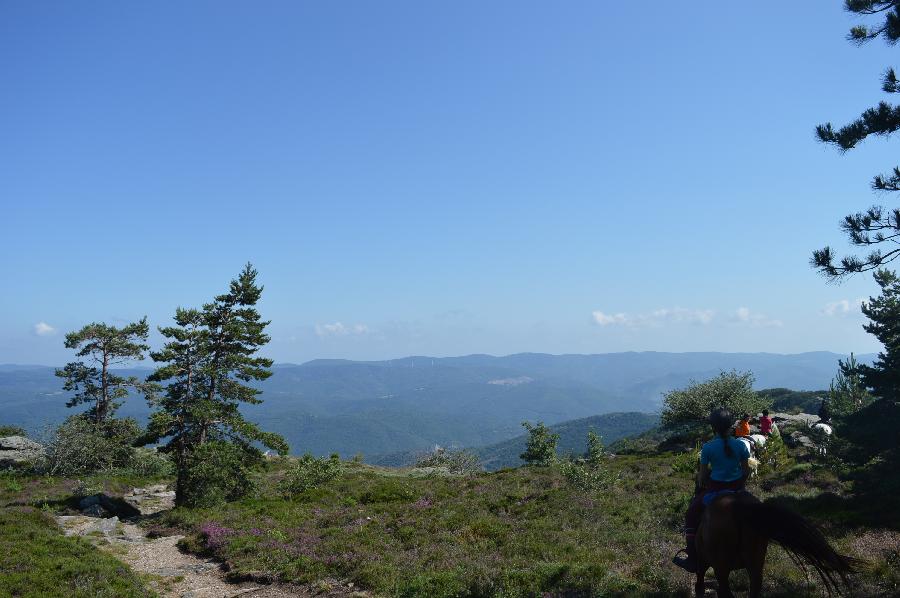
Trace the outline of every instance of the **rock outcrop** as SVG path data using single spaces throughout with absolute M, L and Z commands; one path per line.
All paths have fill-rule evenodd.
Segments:
M 30 462 L 38 458 L 44 454 L 44 446 L 23 436 L 7 436 L 5 437 L 0 437 L 0 467 L 21 464 Z
M 793 414 L 783 413 L 772 413 L 770 416 L 776 425 L 789 424 L 796 424 L 809 427 L 821 420 L 818 415 L 806 413 Z
M 79 508 L 84 515 L 97 518 L 103 518 L 112 515 L 117 517 L 128 518 L 136 517 L 142 514 L 140 509 L 121 498 L 109 496 L 101 493 L 82 498 L 79 502 Z

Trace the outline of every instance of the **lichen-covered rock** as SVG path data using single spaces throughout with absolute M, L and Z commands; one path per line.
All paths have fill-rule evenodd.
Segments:
M 30 462 L 40 457 L 44 454 L 44 446 L 23 436 L 7 436 L 5 437 L 0 437 L 0 465 L 18 464 Z

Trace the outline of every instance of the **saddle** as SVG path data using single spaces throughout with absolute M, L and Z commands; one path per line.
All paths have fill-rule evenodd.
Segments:
M 744 494 L 749 492 L 745 489 L 739 490 L 724 489 L 708 492 L 703 496 L 702 500 L 704 507 L 708 507 L 714 500 L 722 496 L 733 494 Z

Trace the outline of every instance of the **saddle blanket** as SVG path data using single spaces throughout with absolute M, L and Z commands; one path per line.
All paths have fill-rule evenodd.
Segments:
M 734 494 L 746 492 L 748 491 L 744 490 L 736 490 L 725 489 L 721 490 L 717 490 L 708 492 L 703 496 L 702 501 L 704 506 L 708 506 L 718 497 L 730 494 Z

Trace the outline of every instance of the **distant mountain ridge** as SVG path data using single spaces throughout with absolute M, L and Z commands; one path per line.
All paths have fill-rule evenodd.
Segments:
M 426 450 L 434 446 L 463 447 L 490 445 L 521 434 L 521 420 L 540 421 L 550 424 L 613 412 L 658 412 L 662 393 L 731 369 L 754 371 L 757 388 L 787 388 L 797 390 L 827 388 L 843 355 L 821 352 L 786 355 L 766 353 L 672 353 L 644 352 L 585 355 L 557 355 L 526 353 L 505 356 L 475 355 L 437 358 L 418 356 L 383 361 L 315 360 L 299 365 L 277 364 L 271 378 L 259 384 L 264 404 L 246 408 L 247 416 L 267 429 L 284 434 L 295 452 L 379 455 L 410 450 Z M 74 412 L 64 407 L 66 395 L 52 367 L 0 365 L 0 423 L 21 425 L 34 433 Z M 143 398 L 127 399 L 120 414 L 145 419 L 149 411 Z M 149 372 L 143 368 L 124 372 L 143 377 Z M 870 362 L 875 355 L 859 355 L 858 361 Z

